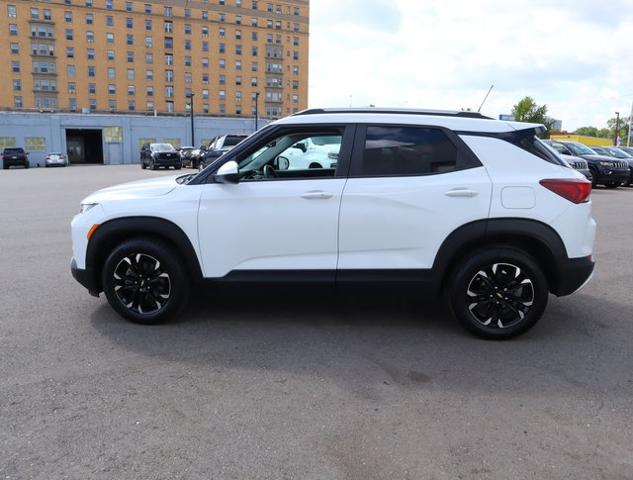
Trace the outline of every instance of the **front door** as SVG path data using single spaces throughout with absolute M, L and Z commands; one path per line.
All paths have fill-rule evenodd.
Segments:
M 237 185 L 212 183 L 204 186 L 199 211 L 199 237 L 205 277 L 210 278 L 221 278 L 231 274 L 246 276 L 251 274 L 260 279 L 267 273 L 289 272 L 297 277 L 315 275 L 320 280 L 334 280 L 338 254 L 338 218 L 353 136 L 353 127 L 331 126 L 311 128 L 276 128 L 264 139 L 234 159 L 239 163 L 240 181 Z M 308 149 L 308 145 L 317 147 Z

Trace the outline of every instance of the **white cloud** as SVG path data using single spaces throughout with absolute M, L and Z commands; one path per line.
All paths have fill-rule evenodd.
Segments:
M 607 6 L 596 0 L 340 0 L 314 0 L 311 4 L 311 29 L 310 106 L 348 106 L 352 95 L 354 106 L 367 105 L 456 109 L 477 108 L 490 84 L 495 83 L 495 89 L 483 112 L 492 116 L 510 112 L 512 105 L 525 95 L 533 96 L 539 103 L 549 104 L 551 116 L 562 119 L 564 128 L 571 130 L 583 125 L 603 126 L 616 110 L 628 115 L 633 95 L 633 62 L 627 62 L 633 36 L 633 1 L 616 0 Z

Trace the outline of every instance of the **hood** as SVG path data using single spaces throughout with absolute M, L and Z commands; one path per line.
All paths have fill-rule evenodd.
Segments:
M 599 161 L 605 161 L 614 162 L 619 160 L 615 158 L 610 156 L 602 155 L 583 155 L 582 158 L 590 160 Z
M 81 202 L 84 203 L 98 203 L 110 200 L 117 200 L 137 198 L 145 198 L 158 197 L 169 193 L 180 185 L 176 180 L 184 175 L 180 174 L 179 175 L 156 178 L 131 182 L 105 188 L 93 193 Z

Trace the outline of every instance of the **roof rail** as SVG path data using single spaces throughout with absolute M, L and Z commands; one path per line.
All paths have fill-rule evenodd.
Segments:
M 304 110 L 291 115 L 294 116 L 300 116 L 322 114 L 362 114 L 366 113 L 387 114 L 422 115 L 435 116 L 457 117 L 493 120 L 489 117 L 487 117 L 478 112 L 466 111 L 427 110 L 419 109 L 395 109 L 375 108 L 372 107 L 368 108 L 317 108 Z

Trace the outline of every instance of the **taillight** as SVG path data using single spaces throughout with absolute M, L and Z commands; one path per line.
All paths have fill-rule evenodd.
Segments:
M 542 179 L 539 183 L 544 187 L 571 202 L 577 204 L 583 203 L 588 201 L 592 190 L 592 184 L 588 181 L 580 179 Z

